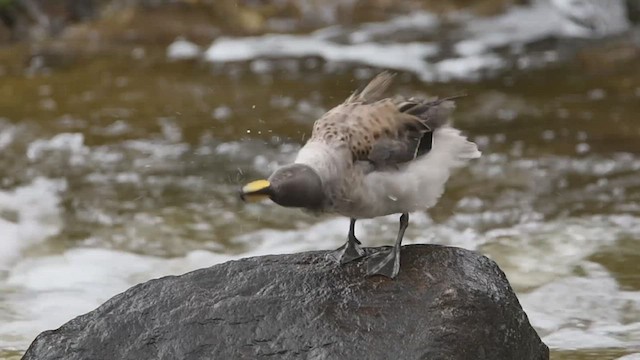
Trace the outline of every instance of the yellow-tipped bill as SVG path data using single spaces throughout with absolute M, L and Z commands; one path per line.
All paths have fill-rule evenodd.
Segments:
M 251 202 L 255 202 L 260 201 L 264 199 L 269 198 L 270 186 L 270 182 L 266 180 L 256 180 L 245 185 L 241 190 L 240 198 L 244 201 Z

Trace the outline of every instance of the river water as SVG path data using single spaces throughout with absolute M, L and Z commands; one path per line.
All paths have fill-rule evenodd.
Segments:
M 541 15 L 530 10 L 512 13 L 487 21 L 461 17 L 440 42 L 439 19 L 426 13 L 348 28 L 329 27 L 307 35 L 267 35 L 248 38 L 219 38 L 195 60 L 175 60 L 182 52 L 155 45 L 122 44 L 101 52 L 60 58 L 43 56 L 24 61 L 31 50 L 17 46 L 1 50 L 0 93 L 0 358 L 18 358 L 37 334 L 91 310 L 132 285 L 164 275 L 182 273 L 240 257 L 336 248 L 344 242 L 349 220 L 331 216 L 316 218 L 269 204 L 240 205 L 236 195 L 239 185 L 291 160 L 309 134 L 313 120 L 385 67 L 399 72 L 393 90 L 400 93 L 445 96 L 466 93 L 459 101 L 454 123 L 479 144 L 484 156 L 452 178 L 438 207 L 413 215 L 405 243 L 434 243 L 474 249 L 494 259 L 506 273 L 530 319 L 556 359 L 637 359 L 640 355 L 640 115 L 640 53 L 633 34 L 598 40 L 568 40 L 557 25 L 540 26 Z M 396 217 L 359 221 L 357 230 L 367 246 L 390 244 L 395 236 Z M 515 21 L 525 29 L 504 28 Z

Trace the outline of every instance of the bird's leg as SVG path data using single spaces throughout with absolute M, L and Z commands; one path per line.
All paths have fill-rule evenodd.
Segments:
M 345 264 L 352 261 L 362 257 L 366 254 L 360 246 L 360 242 L 355 236 L 355 225 L 356 219 L 352 217 L 350 223 L 350 228 L 347 241 L 344 245 L 334 251 L 333 255 L 340 264 Z
M 367 276 L 376 275 L 382 275 L 391 278 L 395 278 L 399 272 L 400 264 L 400 255 L 401 243 L 408 224 L 409 217 L 408 213 L 403 213 L 400 218 L 399 225 L 399 230 L 397 236 L 396 242 L 389 252 L 385 251 L 374 254 L 369 259 L 367 263 Z

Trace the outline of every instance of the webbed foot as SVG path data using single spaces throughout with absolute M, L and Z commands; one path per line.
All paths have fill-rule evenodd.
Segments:
M 367 276 L 380 275 L 393 279 L 398 275 L 400 267 L 400 249 L 394 246 L 388 251 L 383 250 L 370 256 L 367 260 Z
M 408 213 L 403 213 L 400 218 L 399 225 L 399 229 L 396 241 L 393 247 L 388 251 L 381 251 L 373 255 L 368 259 L 367 266 L 367 276 L 380 275 L 393 279 L 398 275 L 400 267 L 400 256 L 402 239 L 403 239 L 405 231 L 408 225 L 409 215 Z
M 361 248 L 360 243 L 355 237 L 352 238 L 350 237 L 345 244 L 340 247 L 333 252 L 332 255 L 341 265 L 345 264 L 363 257 L 365 254 L 364 250 Z
M 355 227 L 356 219 L 351 217 L 350 222 L 350 227 L 346 243 L 332 253 L 332 256 L 342 265 L 363 257 L 365 254 L 364 250 L 360 247 L 361 242 L 355 237 Z

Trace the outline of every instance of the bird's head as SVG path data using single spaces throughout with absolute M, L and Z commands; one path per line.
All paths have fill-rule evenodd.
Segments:
M 244 201 L 249 202 L 258 201 L 267 198 L 282 206 L 289 207 L 296 207 L 305 208 L 313 210 L 321 207 L 325 199 L 322 182 L 319 176 L 311 167 L 301 164 L 292 164 L 280 168 L 271 175 L 268 180 L 257 180 L 249 183 L 242 188 L 240 192 L 240 198 Z

